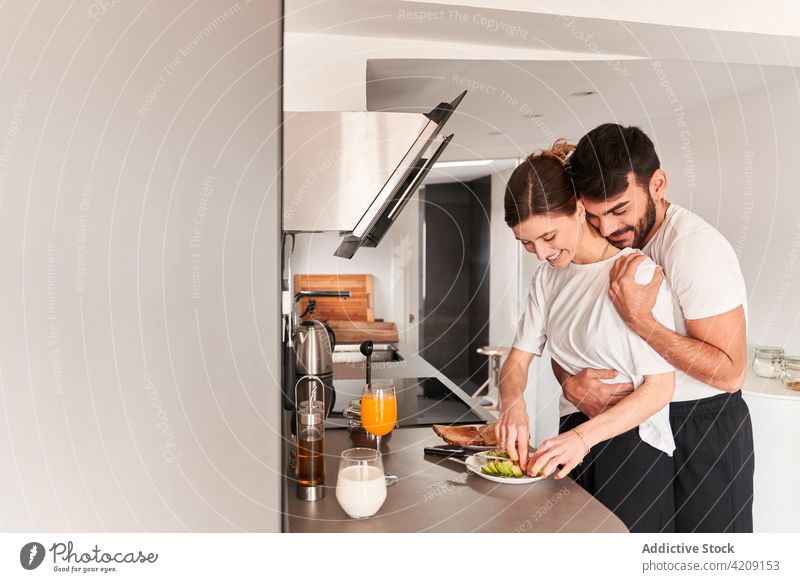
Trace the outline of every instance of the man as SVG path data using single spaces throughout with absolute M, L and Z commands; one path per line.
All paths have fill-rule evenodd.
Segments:
M 676 532 L 751 532 L 754 460 L 752 430 L 748 408 L 740 393 L 746 366 L 746 291 L 738 260 L 730 244 L 718 231 L 694 213 L 666 200 L 667 179 L 651 141 L 639 128 L 605 123 L 582 137 L 569 161 L 568 170 L 587 212 L 587 219 L 611 244 L 619 248 L 632 247 L 640 249 L 663 269 L 647 286 L 635 283 L 633 274 L 645 255 L 637 253 L 620 258 L 611 271 L 609 294 L 623 321 L 677 369 L 675 396 L 670 407 L 670 421 L 674 436 Z M 617 375 L 613 370 L 586 370 L 571 377 L 553 362 L 553 368 L 568 400 L 592 417 L 630 393 L 630 385 L 607 383 Z M 673 292 L 676 328 L 675 332 L 657 322 L 651 313 L 664 275 Z

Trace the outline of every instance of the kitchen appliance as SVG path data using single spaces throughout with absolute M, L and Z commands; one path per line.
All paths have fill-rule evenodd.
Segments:
M 283 129 L 283 228 L 286 233 L 336 231 L 344 237 L 334 255 L 350 259 L 361 246 L 373 247 L 378 244 L 454 136 L 439 137 L 444 126 L 465 95 L 465 91 L 449 103 L 443 102 L 427 113 L 369 112 L 286 112 Z
M 294 367 L 297 379 L 294 386 L 293 407 L 299 406 L 303 401 L 322 400 L 326 418 L 335 404 L 335 390 L 333 384 L 333 349 L 335 345 L 335 336 L 328 326 L 318 321 L 309 320 L 301 323 L 298 327 L 293 340 L 295 356 Z

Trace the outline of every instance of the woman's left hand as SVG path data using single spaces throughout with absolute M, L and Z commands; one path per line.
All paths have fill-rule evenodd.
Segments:
M 566 476 L 574 468 L 581 463 L 587 452 L 585 444 L 574 431 L 570 430 L 555 437 L 544 441 L 531 457 L 528 462 L 526 471 L 528 475 L 535 476 L 540 475 L 547 477 L 556 470 L 559 464 L 563 467 L 554 475 L 557 480 Z

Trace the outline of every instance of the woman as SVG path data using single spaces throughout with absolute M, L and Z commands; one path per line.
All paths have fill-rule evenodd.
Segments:
M 674 391 L 674 368 L 638 336 L 630 332 L 617 313 L 608 295 L 610 272 L 616 260 L 636 250 L 615 248 L 586 221 L 586 213 L 565 171 L 566 158 L 574 147 L 559 139 L 550 150 L 531 155 L 511 174 L 505 196 L 505 220 L 525 249 L 544 261 L 533 277 L 524 313 L 511 351 L 501 371 L 501 415 L 496 428 L 498 440 L 525 466 L 528 473 L 571 477 L 618 515 L 631 532 L 673 531 L 674 502 L 671 482 L 674 472 L 671 456 L 674 446 L 667 410 Z M 612 407 L 589 419 L 562 395 L 560 399 L 560 435 L 544 442 L 528 460 L 529 421 L 523 396 L 529 367 L 535 355 L 540 357 L 546 344 L 554 361 L 572 375 L 585 369 L 616 370 L 619 374 L 609 382 L 628 383 L 634 390 Z M 648 259 L 637 269 L 636 280 L 643 284 L 661 284 L 653 315 L 663 324 L 674 329 L 671 296 L 656 265 Z

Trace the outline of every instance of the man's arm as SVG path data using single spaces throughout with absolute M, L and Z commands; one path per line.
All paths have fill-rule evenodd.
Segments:
M 728 392 L 736 392 L 742 387 L 746 372 L 746 342 L 744 309 L 740 306 L 723 314 L 702 319 L 686 321 L 687 336 L 683 336 L 663 326 L 654 319 L 646 317 L 630 326 L 632 330 L 644 339 L 669 362 L 678 369 L 703 382 Z
M 613 379 L 618 375 L 617 371 L 608 369 L 585 369 L 573 376 L 564 370 L 555 360 L 551 358 L 551 365 L 555 376 L 562 388 L 566 399 L 589 417 L 595 417 L 608 408 L 615 405 L 628 395 L 633 392 L 633 383 L 603 383 L 601 379 Z
M 746 373 L 746 336 L 744 310 L 741 305 L 727 312 L 707 318 L 686 321 L 687 336 L 682 336 L 659 323 L 651 313 L 664 274 L 659 270 L 648 285 L 640 285 L 633 279 L 638 264 L 645 260 L 645 255 L 631 254 L 618 260 L 612 269 L 609 294 L 619 314 L 631 330 L 641 337 L 669 362 L 678 369 L 703 382 L 728 392 L 735 392 L 741 388 Z
M 524 392 L 527 384 L 528 370 L 533 359 L 533 354 L 516 348 L 512 348 L 501 369 L 500 378 L 501 415 L 496 425 L 496 436 L 500 444 L 506 449 L 513 460 L 519 459 L 521 467 L 526 466 L 530 433 L 530 423 L 524 396 Z

